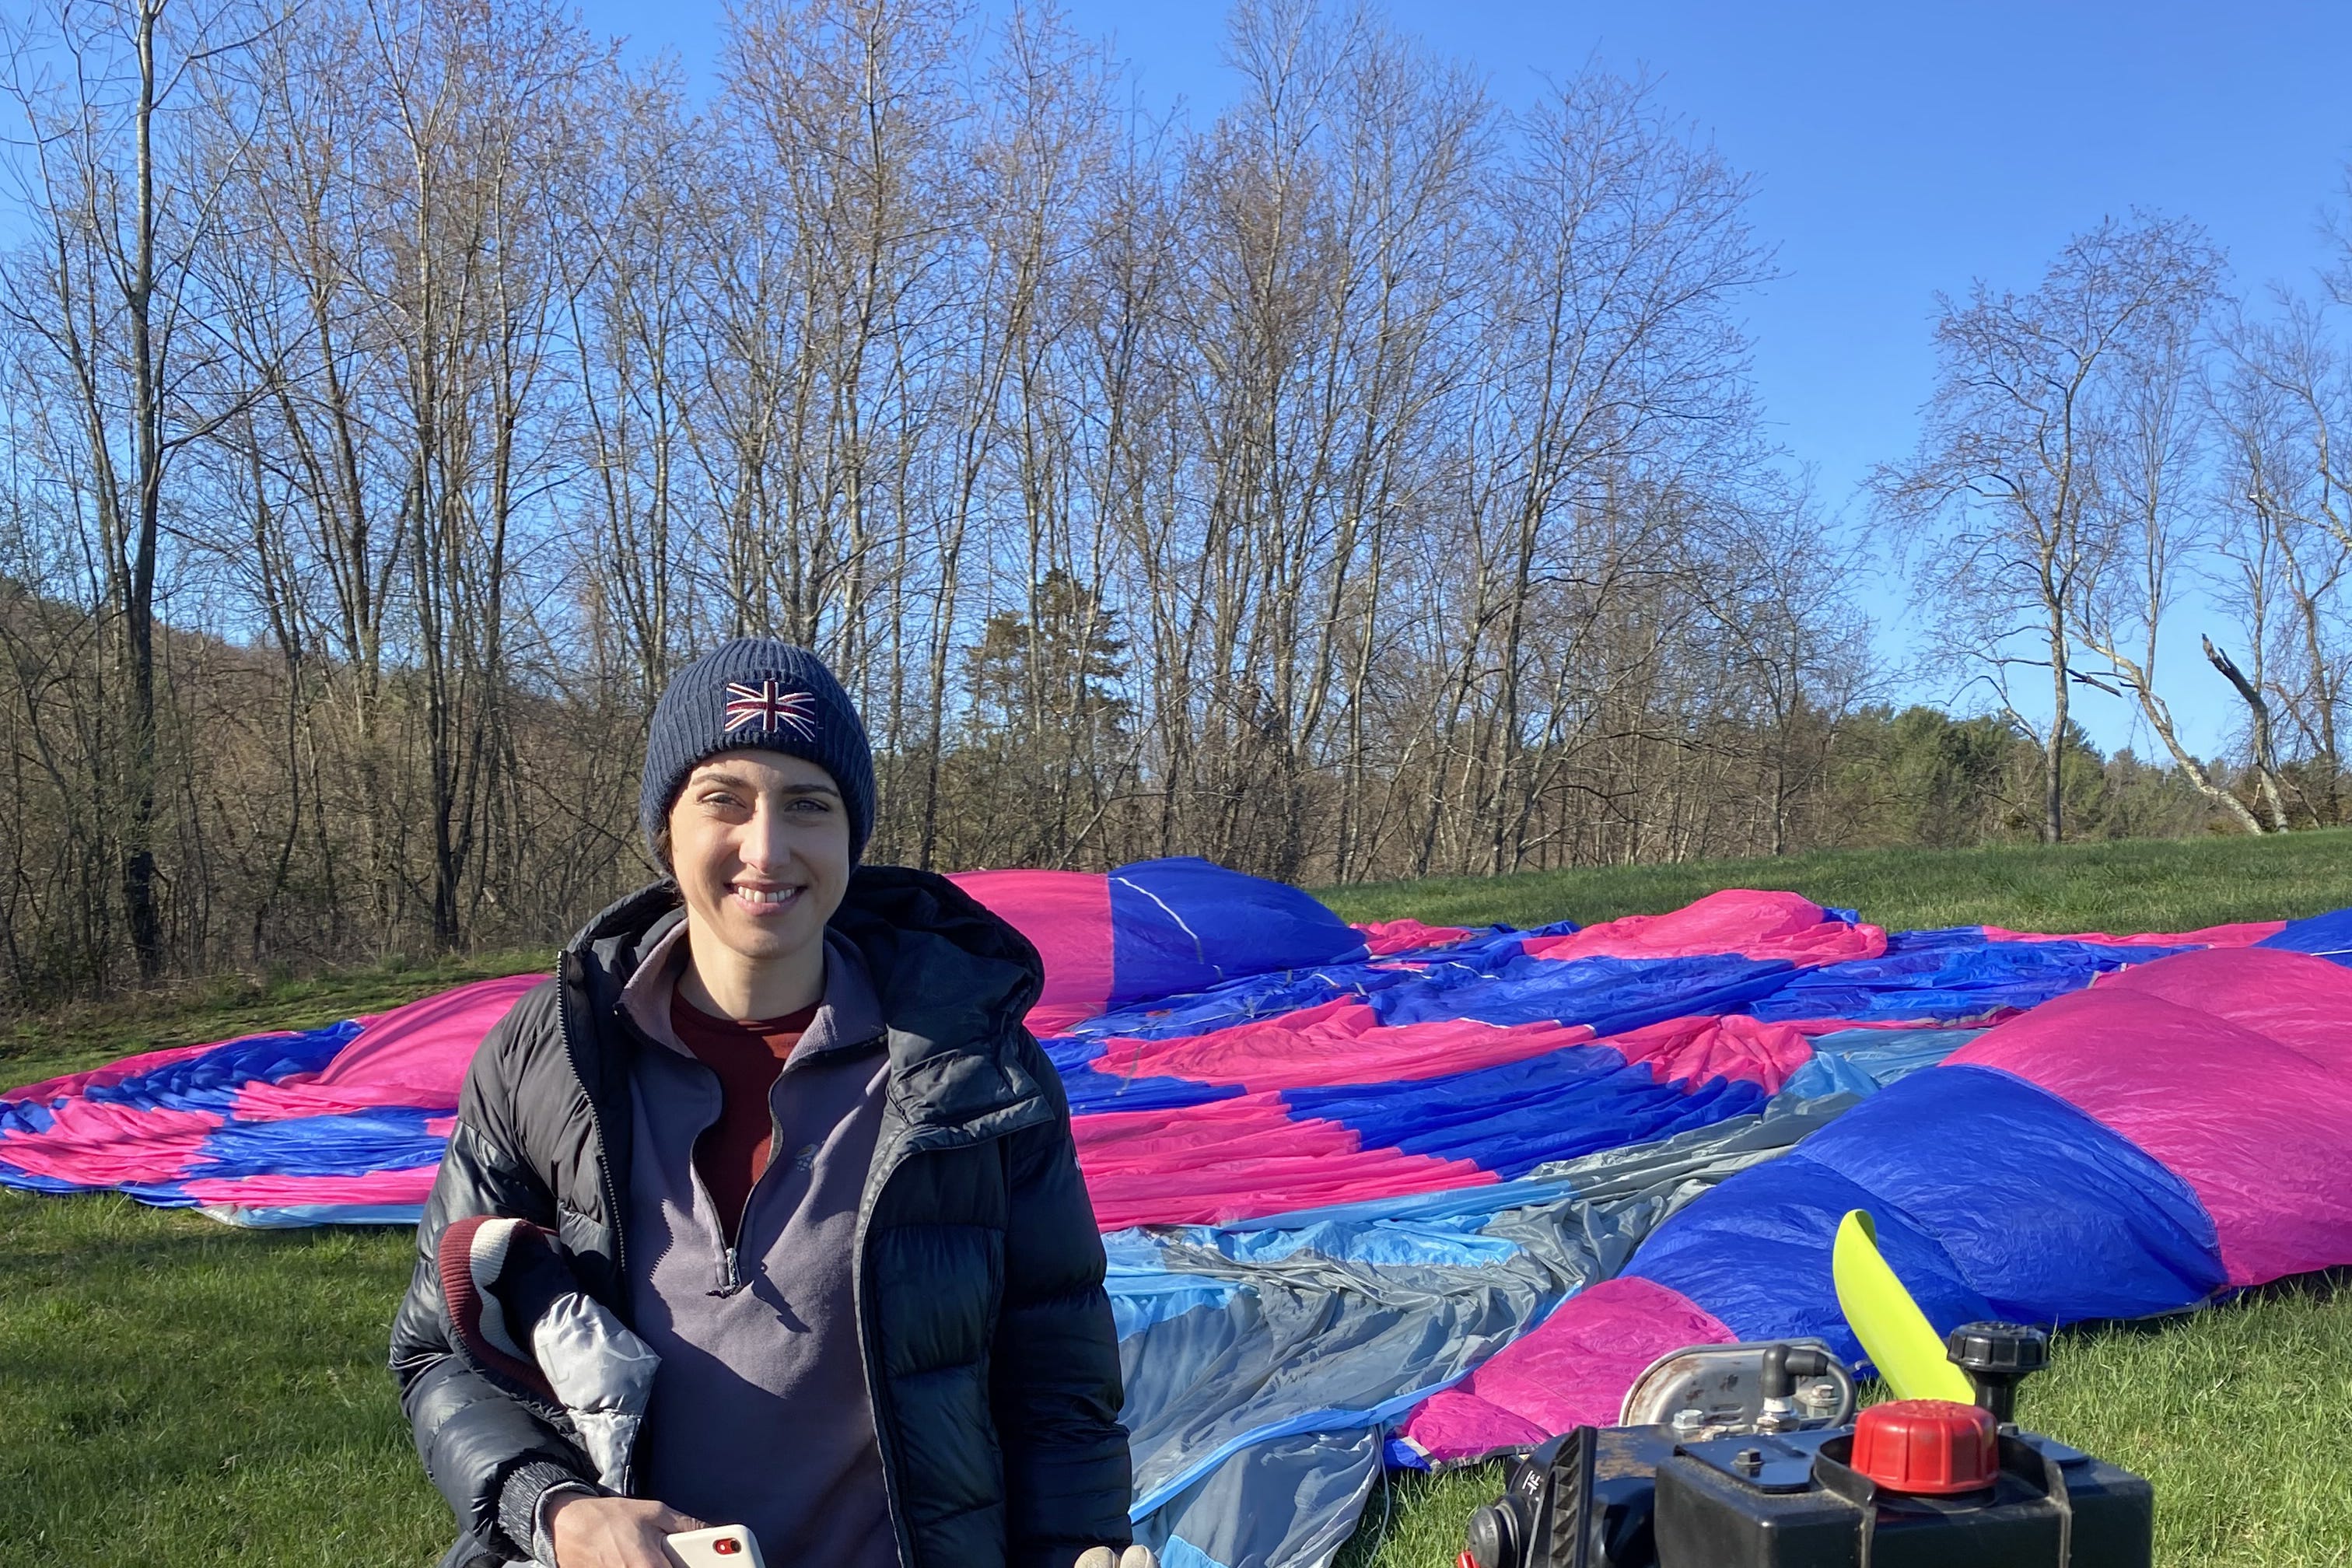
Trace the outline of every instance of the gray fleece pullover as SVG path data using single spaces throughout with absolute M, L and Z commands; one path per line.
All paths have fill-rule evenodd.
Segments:
M 706 1521 L 749 1526 L 771 1568 L 895 1568 L 898 1560 L 853 1304 L 856 1216 L 880 1123 L 888 1065 L 879 1004 L 857 951 L 828 931 L 824 1003 L 769 1094 L 774 1122 L 769 1163 L 750 1193 L 733 1249 L 691 1158 L 697 1139 L 719 1119 L 722 1100 L 718 1078 L 679 1043 L 668 1022 L 671 999 L 686 954 L 682 917 L 635 971 L 622 1001 L 638 1027 L 667 1050 L 638 1053 L 633 1085 L 635 1152 L 626 1201 L 632 1259 L 628 1286 L 634 1329 L 662 1357 L 637 1454 L 635 1490 Z

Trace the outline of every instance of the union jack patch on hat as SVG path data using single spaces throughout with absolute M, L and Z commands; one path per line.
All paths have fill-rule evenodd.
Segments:
M 773 638 L 741 637 L 730 640 L 679 669 L 656 704 L 648 728 L 639 803 L 641 827 L 657 862 L 667 864 L 661 832 L 685 780 L 697 763 L 721 752 L 748 746 L 802 757 L 825 770 L 838 787 L 849 819 L 852 858 L 860 854 L 874 825 L 875 784 L 868 739 L 853 701 L 816 654 Z
M 757 687 L 732 681 L 726 683 L 727 701 L 724 711 L 724 731 L 730 735 L 755 724 L 764 732 L 774 733 L 788 730 L 813 742 L 816 738 L 815 699 L 809 691 L 780 691 L 774 679 L 762 679 Z

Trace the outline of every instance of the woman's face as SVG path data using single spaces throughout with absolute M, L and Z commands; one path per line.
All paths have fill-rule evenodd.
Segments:
M 830 773 L 812 762 L 764 749 L 742 749 L 716 754 L 694 769 L 671 810 L 668 822 L 671 867 L 697 931 L 754 964 L 789 958 L 821 943 L 824 928 L 844 897 L 850 868 L 848 815 Z

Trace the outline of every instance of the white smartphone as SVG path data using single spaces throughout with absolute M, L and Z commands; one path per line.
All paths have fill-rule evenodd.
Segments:
M 725 1525 L 668 1535 L 666 1543 L 684 1568 L 765 1568 L 756 1540 L 747 1528 L 738 1525 Z

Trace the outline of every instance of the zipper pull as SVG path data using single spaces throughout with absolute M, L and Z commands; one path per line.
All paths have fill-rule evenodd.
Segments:
M 705 1292 L 709 1296 L 724 1299 L 740 1292 L 744 1287 L 745 1282 L 740 1279 L 738 1250 L 734 1246 L 728 1246 L 724 1251 L 725 1277 L 721 1286 Z

